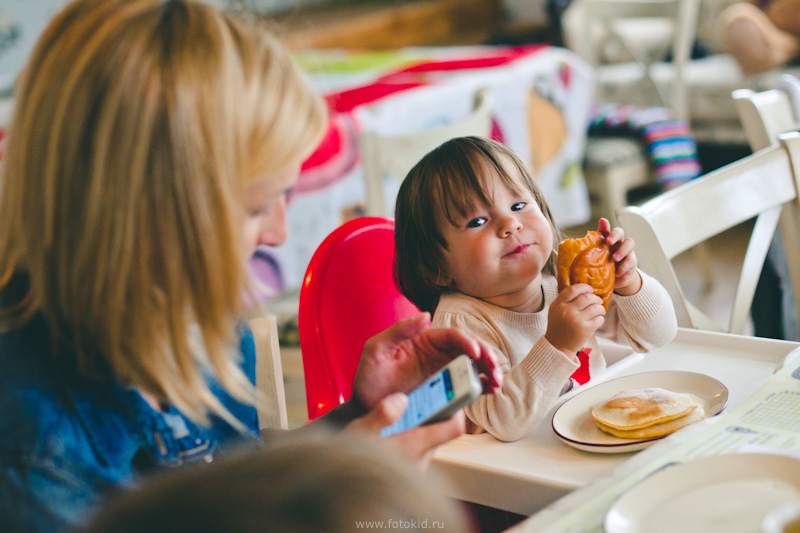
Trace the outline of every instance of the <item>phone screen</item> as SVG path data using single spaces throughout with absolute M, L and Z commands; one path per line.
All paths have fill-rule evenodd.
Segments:
M 381 431 L 381 435 L 385 437 L 417 426 L 442 409 L 453 399 L 454 393 L 449 368 L 437 373 L 408 395 L 408 408 L 399 420 L 392 425 L 385 428 Z

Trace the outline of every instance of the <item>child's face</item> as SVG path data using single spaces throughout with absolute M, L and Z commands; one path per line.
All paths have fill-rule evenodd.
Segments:
M 243 239 L 246 253 L 248 258 L 252 256 L 259 245 L 278 246 L 284 243 L 287 238 L 286 216 L 287 198 L 295 184 L 299 169 L 293 168 L 286 171 L 269 176 L 246 186 L 244 192 L 245 221 L 243 231 Z
M 496 170 L 487 168 L 486 183 L 488 196 L 493 199 L 492 205 L 482 205 L 479 201 L 474 212 L 457 221 L 458 227 L 454 226 L 445 221 L 443 232 L 448 248 L 444 253 L 447 279 L 441 280 L 460 292 L 507 308 L 538 294 L 541 283 L 541 272 L 552 252 L 553 246 L 552 228 L 533 196 L 521 182 L 518 171 L 513 165 L 504 163 L 504 167 L 515 180 L 520 194 L 515 194 L 505 186 Z

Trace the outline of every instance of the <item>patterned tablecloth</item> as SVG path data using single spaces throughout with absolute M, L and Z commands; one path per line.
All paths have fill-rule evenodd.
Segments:
M 559 225 L 566 226 L 587 222 L 591 213 L 581 166 L 594 81 L 589 66 L 566 49 L 546 46 L 510 47 L 409 48 L 391 52 L 353 53 L 330 51 L 303 54 L 296 57 L 308 72 L 313 85 L 325 96 L 331 110 L 329 129 L 323 143 L 304 164 L 288 213 L 289 241 L 278 249 L 262 249 L 254 262 L 260 277 L 278 291 L 299 289 L 309 260 L 322 240 L 345 220 L 362 215 L 365 193 L 358 151 L 358 131 L 373 129 L 386 134 L 425 130 L 468 115 L 476 88 L 489 86 L 493 118 L 493 137 L 507 144 L 531 164 Z M 397 190 L 389 190 L 386 195 L 396 195 Z
M 559 226 L 569 226 L 589 221 L 589 200 L 581 168 L 594 82 L 590 66 L 566 49 L 539 45 L 519 47 L 487 47 L 410 48 L 387 52 L 351 53 L 340 51 L 320 51 L 297 55 L 314 85 L 327 100 L 330 110 L 329 128 L 324 140 L 303 166 L 288 213 L 289 238 L 286 244 L 273 250 L 262 246 L 252 264 L 258 277 L 275 292 L 298 290 L 310 259 L 322 240 L 343 222 L 363 214 L 365 191 L 359 155 L 358 132 L 370 129 L 386 134 L 422 131 L 466 116 L 471 110 L 476 89 L 489 86 L 492 107 L 493 137 L 516 151 L 532 167 Z M 12 100 L 0 101 L 0 156 L 1 160 Z M 392 202 L 397 190 L 387 189 L 387 202 Z

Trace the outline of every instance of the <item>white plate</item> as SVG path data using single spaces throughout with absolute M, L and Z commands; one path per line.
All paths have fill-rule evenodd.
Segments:
M 740 531 L 757 532 L 762 530 L 762 522 L 769 512 L 800 498 L 800 460 L 782 455 L 741 453 L 708 457 L 660 470 L 643 480 L 617 499 L 606 514 L 604 525 L 605 533 L 654 533 L 682 531 L 699 531 L 710 533 Z
M 683 371 L 656 371 L 630 375 L 600 383 L 578 394 L 561 405 L 553 415 L 552 426 L 555 433 L 566 444 L 582 450 L 598 453 L 621 453 L 643 449 L 664 436 L 644 439 L 627 439 L 616 437 L 601 431 L 596 425 L 590 413 L 590 407 L 603 402 L 615 394 L 628 390 L 654 387 L 658 387 L 675 392 L 693 394 L 705 410 L 706 417 L 714 416 L 723 410 L 728 400 L 728 390 L 721 382 L 705 374 Z

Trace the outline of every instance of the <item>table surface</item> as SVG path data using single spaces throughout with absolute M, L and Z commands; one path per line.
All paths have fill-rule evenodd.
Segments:
M 552 414 L 564 402 L 588 387 L 583 386 L 559 399 L 548 415 L 527 437 L 512 443 L 503 443 L 488 435 L 465 435 L 439 448 L 433 458 L 431 470 L 453 480 L 450 496 L 529 516 L 557 499 L 606 475 L 641 452 L 630 452 L 619 454 L 600 454 L 578 450 L 565 444 L 556 437 L 551 427 Z M 800 343 L 709 332 L 679 328 L 677 336 L 670 344 L 646 354 L 637 354 L 626 348 L 603 345 L 604 353 L 611 364 L 605 372 L 587 386 L 629 374 L 661 370 L 684 370 L 712 375 L 730 389 L 727 409 L 735 408 L 764 382 L 787 355 L 800 347 Z

